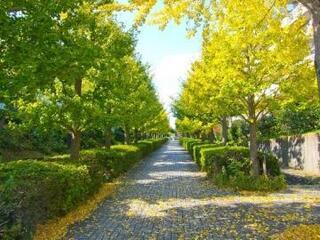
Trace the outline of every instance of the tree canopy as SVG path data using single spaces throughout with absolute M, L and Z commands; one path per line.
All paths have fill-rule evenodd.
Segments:
M 78 159 L 81 145 L 81 134 L 88 131 L 94 131 L 103 132 L 106 138 L 106 145 L 110 146 L 110 133 L 113 128 L 123 128 L 129 137 L 133 130 L 145 133 L 164 134 L 169 131 L 169 127 L 167 115 L 158 98 L 152 82 L 148 67 L 142 64 L 135 52 L 135 33 L 131 31 L 125 31 L 120 24 L 115 21 L 111 12 L 103 9 L 113 1 L 98 1 L 94 0 L 86 1 L 61 1 L 50 4 L 37 1 L 7 1 L 0 4 L 0 18 L 4 24 L 0 31 L 1 57 L 0 65 L 1 101 L 4 105 L 3 110 L 10 107 L 16 110 L 9 113 L 14 116 L 7 117 L 7 122 L 16 125 L 35 126 L 43 132 L 50 126 L 71 135 L 71 158 Z
M 311 92 L 315 95 L 315 83 L 312 73 L 310 61 L 307 57 L 310 51 L 308 44 L 309 39 L 302 28 L 305 20 L 303 18 L 287 26 L 282 25 L 282 21 L 286 14 L 284 9 L 275 8 L 271 10 L 269 5 L 264 1 L 253 0 L 244 2 L 240 1 L 220 1 L 215 14 L 216 27 L 210 31 L 204 33 L 202 56 L 194 65 L 177 104 L 179 110 L 184 109 L 195 119 L 203 121 L 207 115 L 212 117 L 235 116 L 240 116 L 250 125 L 250 145 L 251 157 L 256 175 L 260 171 L 256 161 L 257 157 L 257 125 L 262 116 L 268 113 L 272 107 L 290 100 L 296 96 L 295 89 L 301 89 L 300 96 L 305 92 Z M 272 11 L 271 16 L 258 25 L 256 21 L 261 16 L 261 12 L 267 12 Z M 306 87 L 305 81 L 312 83 Z

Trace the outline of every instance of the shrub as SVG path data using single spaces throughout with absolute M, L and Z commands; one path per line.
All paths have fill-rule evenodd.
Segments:
M 193 155 L 194 147 L 205 144 L 209 144 L 209 141 L 201 141 L 195 140 L 197 141 L 193 141 L 189 142 L 188 151 L 193 157 Z
M 138 146 L 140 145 L 140 148 L 143 144 L 145 146 L 141 148 L 145 149 L 145 151 L 150 152 L 153 150 L 154 146 L 153 141 L 149 140 L 142 140 L 137 142 Z
M 186 149 L 187 149 L 187 145 L 189 141 L 193 141 L 196 139 L 190 138 L 180 138 L 179 140 L 181 145 Z
M 181 137 L 178 139 L 180 144 L 181 145 L 183 146 L 183 143 L 185 138 L 183 137 Z
M 151 140 L 145 140 L 138 143 L 134 145 L 116 145 L 112 146 L 110 150 L 104 149 L 100 149 L 82 150 L 80 156 L 80 160 L 76 162 L 70 160 L 68 155 L 57 156 L 47 160 L 74 164 L 79 165 L 84 165 L 88 166 L 89 172 L 92 178 L 94 178 L 96 182 L 95 186 L 99 187 L 103 181 L 111 179 L 117 177 L 127 171 L 133 165 L 142 158 L 166 142 L 166 139 L 153 139 Z
M 201 155 L 200 164 L 201 169 L 206 171 L 210 177 L 211 175 L 218 186 L 228 186 L 236 189 L 247 190 L 269 191 L 282 189 L 286 186 L 283 176 L 280 175 L 280 168 L 277 159 L 272 155 L 260 152 L 258 154 L 258 159 L 261 170 L 264 159 L 266 162 L 268 177 L 261 176 L 257 178 L 250 175 L 251 169 L 251 162 L 249 158 L 249 149 L 244 147 L 234 147 L 226 146 L 224 147 L 209 148 L 200 150 Z
M 192 153 L 192 150 L 193 144 L 197 143 L 201 143 L 201 140 L 200 139 L 186 138 L 181 138 L 180 140 L 180 144 L 188 151 L 191 153 Z
M 200 143 L 202 144 L 198 144 L 194 145 L 193 150 L 193 158 L 195 162 L 199 165 L 200 165 L 200 160 L 201 156 L 200 151 L 203 149 L 209 148 L 213 148 L 222 146 L 222 143 L 210 144 L 204 143 Z
M 166 139 L 151 139 L 140 141 L 134 145 L 116 145 L 112 146 L 110 150 L 104 149 L 97 149 L 91 150 L 81 151 L 81 162 L 85 162 L 85 163 L 90 165 L 94 164 L 95 170 L 101 169 L 102 167 L 104 177 L 108 179 L 117 177 L 125 172 L 129 169 L 141 159 L 148 154 L 158 148 L 168 140 Z
M 153 140 L 156 147 L 157 148 L 161 147 L 162 145 L 168 141 L 168 138 L 161 138 L 159 139 L 155 139 Z
M 248 146 L 248 141 L 249 141 L 247 136 L 249 135 L 249 128 L 248 123 L 243 120 L 236 120 L 234 121 L 233 121 L 229 132 L 231 136 L 232 141 L 237 145 L 244 146 Z
M 257 178 L 249 175 L 245 175 L 241 172 L 234 176 L 228 176 L 223 173 L 213 176 L 213 179 L 216 185 L 220 187 L 229 187 L 236 190 L 257 191 L 265 192 L 269 192 L 281 190 L 285 188 L 286 187 L 286 183 L 285 179 L 283 175 L 271 177 L 260 176 Z
M 251 162 L 249 158 L 250 153 L 248 148 L 242 147 L 234 147 L 226 146 L 224 147 L 210 148 L 201 150 L 201 154 L 200 165 L 201 169 L 205 170 L 210 174 L 216 174 L 221 173 L 223 169 L 229 174 L 229 172 L 231 176 L 233 171 L 232 168 L 237 164 L 240 171 L 241 171 L 248 175 L 250 174 L 251 166 Z M 280 175 L 280 169 L 278 161 L 275 157 L 270 154 L 259 152 L 258 155 L 258 160 L 262 170 L 262 166 L 264 159 L 266 162 L 267 172 L 269 176 L 276 176 Z M 237 163 L 231 164 L 233 162 Z
M 78 161 L 74 161 L 70 159 L 69 155 L 65 154 L 66 155 L 59 155 L 47 158 L 46 158 L 42 161 L 49 162 L 55 162 L 61 164 L 71 164 L 77 166 L 86 166 L 88 170 L 90 176 L 92 180 L 92 184 L 91 188 L 93 192 L 97 191 L 104 181 L 109 179 L 110 177 L 110 170 L 106 169 L 103 163 L 100 159 L 97 158 L 97 153 L 100 151 L 104 151 L 101 149 L 93 149 L 89 150 L 85 150 L 81 151 L 80 155 L 80 159 Z
M 190 153 L 192 153 L 193 149 L 193 145 L 199 143 L 201 143 L 201 140 L 199 139 L 191 139 L 193 140 L 189 140 L 186 144 L 186 150 Z
M 68 155 L 61 155 L 40 160 L 34 160 L 14 161 L 7 163 L 0 164 L 0 239 L 31 239 L 34 228 L 37 224 L 42 223 L 48 219 L 65 214 L 99 189 L 102 183 L 127 171 L 145 155 L 161 145 L 167 139 L 157 139 L 134 145 L 120 145 L 112 146 L 111 150 L 103 149 L 94 149 L 81 151 L 80 157 L 80 161 L 71 161 Z
M 112 146 L 112 147 L 111 151 L 107 152 L 100 152 L 99 154 L 99 158 L 106 163 L 106 168 L 110 170 L 111 176 L 112 178 L 117 177 L 125 172 L 129 169 L 136 163 L 145 155 L 142 150 L 138 147 L 137 146 L 115 145 L 117 146 Z
M 91 191 L 90 186 L 92 186 L 90 176 L 86 166 L 75 166 L 75 165 L 44 162 L 32 160 L 26 161 L 16 161 L 0 165 L 0 180 L 1 184 L 0 191 L 0 204 L 5 212 L 9 213 L 0 220 L 1 223 L 5 223 L 5 232 L 4 239 L 27 239 L 31 238 L 31 234 L 36 223 L 38 223 L 53 217 L 62 215 L 66 213 L 80 202 L 87 198 Z
M 135 144 L 135 146 L 136 146 L 142 151 L 143 155 L 146 155 L 152 151 L 152 149 L 150 143 L 145 142 L 141 141 Z
M 165 138 L 163 139 L 152 139 L 139 141 L 136 145 L 141 149 L 143 150 L 145 154 L 147 154 L 154 150 L 156 150 L 158 148 L 168 140 Z

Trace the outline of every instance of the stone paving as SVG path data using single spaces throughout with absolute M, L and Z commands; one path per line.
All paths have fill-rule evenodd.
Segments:
M 283 169 L 282 172 L 285 175 L 287 183 L 290 185 L 320 185 L 320 176 L 315 174 L 307 174 L 300 170 L 287 169 Z
M 205 174 L 199 171 L 197 167 L 191 160 L 190 156 L 179 145 L 177 141 L 171 141 L 146 159 L 138 166 L 129 172 L 124 183 L 114 197 L 105 200 L 92 214 L 89 218 L 70 227 L 66 239 L 96 240 L 123 239 L 159 239 L 163 240 L 180 239 L 265 239 L 274 234 L 282 231 L 289 226 L 312 223 L 320 223 L 320 185 L 308 186 L 291 186 L 285 191 L 277 194 L 259 195 L 244 195 L 217 189 L 206 178 Z

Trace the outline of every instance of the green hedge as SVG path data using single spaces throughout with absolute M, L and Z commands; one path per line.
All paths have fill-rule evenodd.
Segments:
M 8 221 L 4 228 L 5 234 L 3 239 L 27 239 L 31 238 L 32 227 L 37 223 L 49 218 L 62 215 L 66 213 L 76 205 L 87 197 L 91 191 L 92 181 L 86 166 L 79 166 L 67 164 L 51 163 L 32 160 L 24 161 L 16 161 L 0 165 L 0 179 L 1 183 L 0 194 L 0 205 L 2 205 L 1 211 L 6 211 L 0 220 L 2 224 Z
M 272 192 L 281 190 L 286 188 L 287 184 L 284 176 L 282 175 L 277 176 L 269 177 L 262 176 L 256 177 L 250 175 L 246 175 L 241 172 L 234 176 L 228 176 L 222 173 L 221 173 L 212 177 L 214 181 L 217 186 L 225 188 L 231 188 L 237 190 L 255 191 L 264 192 Z
M 136 146 L 116 145 L 117 146 L 112 146 L 111 151 L 107 151 L 99 152 L 97 153 L 97 157 L 104 165 L 105 169 L 108 169 L 110 173 L 110 177 L 113 178 L 117 177 L 125 172 L 129 169 L 142 158 L 146 155 L 140 148 Z
M 250 175 L 251 167 L 251 162 L 249 158 L 250 154 L 248 148 L 244 147 L 234 147 L 227 146 L 221 147 L 203 149 L 199 152 L 201 152 L 200 166 L 202 170 L 204 170 L 210 174 L 217 174 L 225 171 L 227 175 L 234 175 L 235 171 L 239 170 L 245 174 Z M 263 160 L 266 159 L 267 172 L 269 176 L 277 176 L 281 174 L 279 164 L 277 158 L 269 154 L 258 152 L 258 160 L 262 169 Z
M 168 140 L 165 138 L 163 139 L 155 139 L 145 140 L 139 141 L 139 142 L 135 144 L 137 146 L 145 152 L 146 154 L 151 152 L 152 151 L 156 150 L 158 148 Z
M 201 140 L 190 138 L 180 138 L 180 143 L 187 151 L 188 145 L 189 142 L 199 141 Z
M 186 138 L 180 138 L 180 143 L 191 155 L 193 151 L 193 147 L 194 145 L 203 143 L 200 139 Z
M 285 178 L 281 174 L 279 164 L 277 158 L 269 154 L 261 152 L 258 153 L 258 160 L 260 164 L 260 169 L 262 169 L 263 160 L 266 159 L 267 173 L 268 177 L 262 176 L 258 177 L 258 178 L 251 175 L 251 165 L 249 149 L 245 147 L 232 146 L 233 144 L 229 142 L 228 146 L 224 146 L 220 143 L 210 144 L 203 142 L 199 139 L 185 138 L 181 138 L 180 141 L 181 145 L 192 154 L 192 158 L 199 166 L 201 170 L 206 171 L 209 176 L 211 176 L 216 184 L 221 187 L 230 187 L 238 190 L 261 191 L 276 191 L 285 188 L 286 184 Z
M 200 152 L 202 149 L 213 148 L 222 146 L 222 143 L 213 144 L 201 143 L 202 144 L 198 144 L 193 147 L 193 153 L 192 155 L 195 162 L 199 165 L 200 165 L 201 152 Z
M 62 155 L 41 160 L 23 160 L 0 164 L 0 239 L 31 239 L 34 229 L 37 224 L 58 216 L 62 216 L 75 207 L 81 202 L 97 191 L 104 182 L 120 175 L 128 170 L 136 163 L 146 155 L 162 145 L 167 139 L 142 141 L 135 145 L 114 145 L 110 150 L 102 149 L 82 150 L 80 160 L 76 162 L 70 160 L 68 155 Z
M 188 152 L 192 154 L 193 148 L 194 145 L 196 144 L 200 144 L 201 142 L 201 140 L 197 139 L 192 139 L 194 140 L 190 140 L 186 142 L 186 149 Z
M 186 141 L 191 138 L 181 137 L 179 139 L 180 144 L 184 147 L 185 140 Z
M 249 156 L 250 156 L 249 149 L 244 147 L 240 147 L 224 146 L 226 147 L 204 148 L 200 151 L 201 157 L 199 163 L 201 169 L 207 172 L 209 176 L 211 176 L 217 185 L 223 187 L 230 187 L 238 190 L 261 191 L 275 191 L 280 190 L 286 187 L 286 182 L 284 177 L 282 176 L 277 158 L 269 154 L 258 152 L 258 159 L 261 170 L 264 159 L 266 160 L 267 173 L 267 177 L 262 175 L 257 178 L 251 175 L 251 167 L 252 165 Z

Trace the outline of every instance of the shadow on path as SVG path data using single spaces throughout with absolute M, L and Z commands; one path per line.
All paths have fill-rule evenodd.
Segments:
M 107 199 L 96 209 L 88 219 L 76 224 L 69 229 L 67 239 L 250 239 L 264 239 L 273 234 L 283 231 L 286 227 L 298 224 L 320 223 L 320 186 L 294 186 L 283 192 L 261 196 L 241 196 L 235 193 L 217 189 L 207 180 L 205 173 L 200 172 L 187 153 L 179 145 L 177 141 L 172 141 L 154 153 L 128 174 L 124 184 L 113 198 Z

